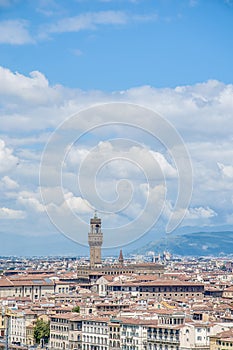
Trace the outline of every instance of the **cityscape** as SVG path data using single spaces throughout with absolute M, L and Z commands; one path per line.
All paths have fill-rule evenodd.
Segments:
M 1 349 L 66 349 L 105 350 L 109 349 L 142 350 L 215 349 L 230 349 L 233 345 L 233 266 L 232 257 L 215 258 L 211 257 L 173 257 L 168 251 L 158 256 L 152 255 L 125 258 L 121 249 L 118 257 L 101 258 L 103 238 L 101 218 L 95 214 L 90 220 L 90 229 L 88 234 L 89 246 L 89 258 L 62 257 L 46 258 L 1 258 L 0 296 L 1 300 Z
M 233 0 L 0 0 L 0 350 L 233 350 L 233 49 Z

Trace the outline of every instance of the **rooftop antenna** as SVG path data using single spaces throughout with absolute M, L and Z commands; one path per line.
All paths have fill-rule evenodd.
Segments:
M 98 218 L 97 214 L 97 210 L 95 210 L 94 217 L 95 219 Z

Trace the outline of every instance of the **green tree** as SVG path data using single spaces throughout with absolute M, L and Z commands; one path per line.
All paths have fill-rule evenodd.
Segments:
M 72 310 L 72 312 L 80 313 L 80 307 L 79 306 L 75 306 Z
M 50 335 L 50 326 L 49 322 L 46 322 L 41 319 L 37 319 L 34 330 L 34 338 L 37 344 L 39 344 L 41 340 L 42 339 L 43 339 L 45 343 L 49 343 L 48 342 Z

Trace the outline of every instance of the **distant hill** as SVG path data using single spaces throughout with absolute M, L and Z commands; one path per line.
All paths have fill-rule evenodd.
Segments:
M 171 253 L 176 255 L 187 256 L 206 256 L 210 255 L 217 256 L 227 254 L 233 254 L 233 232 L 229 231 L 225 231 L 221 232 L 201 232 L 181 234 L 171 234 L 166 237 L 168 238 L 155 242 L 151 242 L 143 247 L 137 250 L 137 253 L 144 254 L 149 251 L 153 251 L 157 253 L 167 250 Z

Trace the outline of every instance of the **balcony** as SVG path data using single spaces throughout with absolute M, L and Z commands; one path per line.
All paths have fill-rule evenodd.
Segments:
M 174 344 L 179 344 L 179 339 L 177 338 L 161 337 L 157 337 L 149 336 L 147 337 L 148 341 L 157 343 Z

